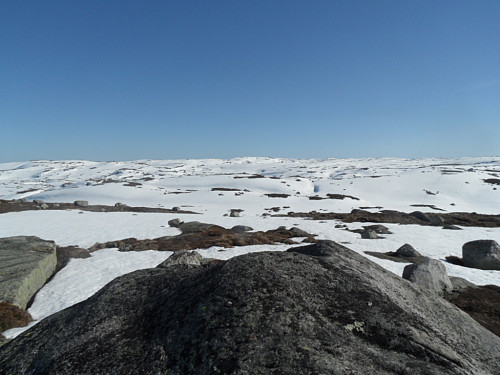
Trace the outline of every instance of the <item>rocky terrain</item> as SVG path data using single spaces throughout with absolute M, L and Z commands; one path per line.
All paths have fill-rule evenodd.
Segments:
M 53 374 L 65 373 L 226 374 L 371 374 L 497 374 L 498 370 L 498 345 L 500 306 L 500 210 L 497 187 L 500 174 L 500 160 L 489 158 L 438 160 L 365 159 L 361 160 L 308 160 L 243 158 L 230 160 L 109 162 L 103 163 L 80 161 L 9 163 L 0 168 L 0 243 L 9 244 L 0 248 L 0 329 L 36 324 L 25 332 L 10 330 L 6 337 L 14 338 L 0 348 L 0 373 Z M 298 247 L 302 242 L 315 245 Z
M 500 373 L 500 338 L 482 327 L 467 315 L 440 297 L 396 276 L 341 245 L 331 242 L 321 242 L 317 244 L 291 249 L 283 253 L 256 253 L 233 258 L 225 262 L 209 262 L 203 265 L 163 265 L 159 268 L 135 272 L 117 279 L 88 300 L 47 318 L 29 331 L 0 348 L 0 373 L 48 374 L 65 373 L 96 374 L 112 373 L 117 374 L 141 373 L 148 374 L 357 374 L 493 374 Z

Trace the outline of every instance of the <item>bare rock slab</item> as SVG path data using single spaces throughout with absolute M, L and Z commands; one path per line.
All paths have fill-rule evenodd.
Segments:
M 46 241 L 34 236 L 17 236 L 15 237 L 0 238 L 0 302 L 7 302 L 20 308 L 25 309 L 29 301 L 55 271 L 57 263 L 56 246 L 53 241 Z

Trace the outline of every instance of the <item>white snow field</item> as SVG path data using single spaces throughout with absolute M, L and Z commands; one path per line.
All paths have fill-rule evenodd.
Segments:
M 56 242 L 60 246 L 75 245 L 87 248 L 96 243 L 132 237 L 142 239 L 179 234 L 178 229 L 168 227 L 168 220 L 178 217 L 184 221 L 198 221 L 220 225 L 229 228 L 235 225 L 246 225 L 258 230 L 275 229 L 280 226 L 296 226 L 323 239 L 339 242 L 401 276 L 405 264 L 368 256 L 363 251 L 385 252 L 394 251 L 407 242 L 423 255 L 442 260 L 449 255 L 461 256 L 462 245 L 470 240 L 491 239 L 500 242 L 500 228 L 464 227 L 460 231 L 444 230 L 440 227 L 412 225 L 384 224 L 394 233 L 377 240 L 360 239 L 360 235 L 334 226 L 340 221 L 318 221 L 300 218 L 262 216 L 277 213 L 269 209 L 279 207 L 279 215 L 291 212 L 349 212 L 353 209 L 361 208 L 374 212 L 385 209 L 407 212 L 475 212 L 483 214 L 500 214 L 500 186 L 484 181 L 500 177 L 500 157 L 448 159 L 313 159 L 240 158 L 228 160 L 146 160 L 122 162 L 64 161 L 37 161 L 0 164 L 0 199 L 38 199 L 50 202 L 72 202 L 76 200 L 88 200 L 90 204 L 113 205 L 118 202 L 133 206 L 160 207 L 166 208 L 179 207 L 197 214 L 128 213 L 124 212 L 105 213 L 74 210 L 40 210 L 0 214 L 0 237 L 19 235 L 33 235 Z M 95 251 L 89 259 L 72 259 L 37 295 L 29 311 L 36 321 L 89 297 L 114 278 L 138 269 L 155 267 L 172 253 L 155 251 L 133 252 L 120 252 L 116 249 Z M 478 285 L 492 284 L 500 286 L 500 271 L 486 271 L 462 267 L 444 262 L 450 275 L 462 277 Z M 291 245 L 264 245 L 228 249 L 214 248 L 197 250 L 205 257 L 226 259 L 252 251 L 287 250 Z M 326 197 L 328 193 L 346 195 L 357 198 L 310 200 L 310 196 Z M 5 337 L 13 338 L 28 327 L 5 331 Z M 228 217 L 230 209 L 243 209 L 241 217 Z M 357 229 L 371 223 L 347 223 L 348 229 Z M 289 194 L 287 198 L 271 198 L 265 195 L 270 193 Z M 211 190 L 214 188 L 238 189 L 233 191 Z M 435 207 L 417 207 L 411 205 L 426 205 Z

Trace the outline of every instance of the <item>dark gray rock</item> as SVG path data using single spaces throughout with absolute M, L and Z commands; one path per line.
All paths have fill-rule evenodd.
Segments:
M 462 246 L 462 255 L 464 266 L 487 270 L 500 270 L 500 246 L 495 240 L 477 240 L 475 241 L 468 242 Z
M 259 374 L 382 374 L 424 374 L 447 375 L 500 374 L 500 338 L 483 328 L 466 314 L 440 297 L 422 290 L 339 244 L 325 241 L 311 246 L 295 248 L 285 252 L 270 252 L 247 254 L 222 263 L 212 263 L 196 267 L 169 267 L 137 271 L 116 279 L 87 300 L 45 319 L 23 334 L 0 348 L 0 373 L 45 374 L 230 374 L 238 375 Z
M 475 288 L 478 286 L 473 283 L 465 279 L 458 277 L 450 277 L 450 281 L 451 281 L 453 287 L 453 291 L 460 291 L 464 290 L 468 288 Z
M 185 223 L 184 222 L 178 218 L 176 218 L 168 221 L 168 225 L 171 227 L 174 227 L 179 228 L 181 224 Z
M 239 209 L 231 209 L 230 211 L 230 215 L 228 216 L 233 217 L 240 217 L 242 212 L 245 210 Z
M 402 277 L 405 279 L 415 283 L 428 290 L 441 294 L 452 292 L 453 286 L 447 274 L 445 266 L 439 261 L 427 257 L 424 261 L 406 266 L 403 271 Z
M 374 231 L 378 234 L 392 234 L 392 233 L 388 228 L 383 225 L 378 224 L 376 225 L 364 226 L 362 227 L 366 230 L 370 230 Z
M 297 227 L 293 227 L 289 230 L 297 237 L 310 237 L 310 234 Z
M 85 200 L 78 200 L 74 202 L 74 205 L 78 207 L 87 207 L 89 204 L 89 202 Z
M 231 230 L 238 233 L 242 233 L 250 231 L 254 230 L 253 229 L 252 227 L 241 225 L 237 225 L 233 227 L 232 226 Z
M 180 223 L 179 228 L 182 232 L 183 234 L 198 233 L 213 227 L 213 224 L 202 223 L 197 221 L 191 221 L 193 222 Z
M 450 230 L 461 230 L 463 229 L 455 225 L 445 225 L 444 224 L 443 229 Z
M 409 215 L 414 217 L 418 219 L 431 225 L 441 225 L 444 223 L 444 219 L 440 216 L 435 214 L 430 214 L 424 213 L 420 211 L 415 211 L 409 214 Z
M 0 302 L 7 302 L 20 308 L 25 309 L 29 301 L 55 271 L 57 262 L 56 251 L 56 247 L 54 241 L 46 241 L 34 236 L 15 236 L 15 237 L 0 238 Z
M 361 238 L 366 239 L 378 239 L 379 237 L 377 234 L 377 232 L 373 230 L 365 230 L 361 232 Z
M 409 214 L 409 215 L 414 217 L 425 222 L 430 222 L 430 220 L 429 216 L 424 213 L 420 211 L 415 211 Z
M 405 244 L 395 251 L 395 256 L 402 257 L 421 257 L 421 254 L 416 250 L 409 244 Z

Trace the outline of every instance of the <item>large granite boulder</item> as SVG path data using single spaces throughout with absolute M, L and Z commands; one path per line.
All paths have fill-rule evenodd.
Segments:
M 465 266 L 470 267 L 487 270 L 500 270 L 500 246 L 495 240 L 475 240 L 464 244 L 462 248 L 463 262 Z
M 440 261 L 429 258 L 425 258 L 423 261 L 408 265 L 404 268 L 402 277 L 405 279 L 415 283 L 428 290 L 430 290 L 439 294 L 444 294 L 452 291 L 453 287 L 452 283 L 448 275 L 445 266 Z
M 22 309 L 26 308 L 28 303 L 37 291 L 44 285 L 48 278 L 52 276 L 56 268 L 57 261 L 56 250 L 56 244 L 52 241 L 46 241 L 34 236 L 18 236 L 14 237 L 0 238 L 0 302 L 7 302 Z
M 116 279 L 87 300 L 51 316 L 0 348 L 0 373 L 45 374 L 289 374 L 426 374 L 445 375 L 500 374 L 500 339 L 457 308 L 435 294 L 423 290 L 387 271 L 358 254 L 334 242 L 325 241 L 317 244 L 294 248 L 286 252 L 267 252 L 247 254 L 219 263 L 213 262 L 196 267 L 165 267 L 137 271 Z

